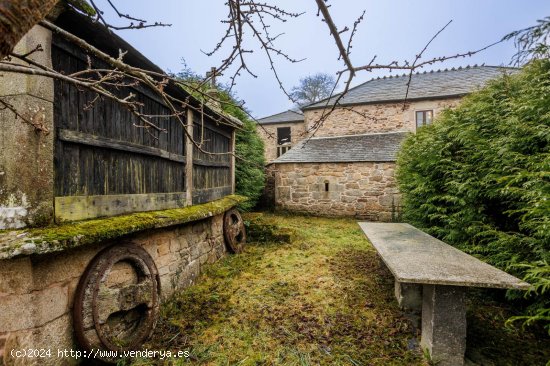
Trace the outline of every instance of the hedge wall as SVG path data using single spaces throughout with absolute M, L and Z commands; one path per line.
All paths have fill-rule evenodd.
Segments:
M 406 139 L 399 155 L 397 177 L 400 189 L 403 194 L 403 218 L 412 224 L 451 244 L 533 284 L 532 290 L 528 293 L 523 315 L 512 320 L 522 319 L 529 323 L 539 322 L 545 325 L 550 333 L 550 156 L 549 152 L 550 132 L 550 60 L 534 60 L 519 72 L 505 74 L 483 89 L 466 97 L 458 108 L 446 111 L 430 126 L 422 128 Z M 524 295 L 511 291 L 508 296 L 513 298 Z

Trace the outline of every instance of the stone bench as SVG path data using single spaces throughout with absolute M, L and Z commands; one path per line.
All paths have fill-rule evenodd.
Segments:
M 460 366 L 464 364 L 464 356 L 466 344 L 466 291 L 468 287 L 497 288 L 527 290 L 530 285 L 439 240 L 423 232 L 408 224 L 398 223 L 381 223 L 359 222 L 361 228 L 395 278 L 396 284 L 396 296 L 400 305 L 406 308 L 421 309 L 422 317 L 421 347 L 428 352 L 432 360 L 440 366 Z

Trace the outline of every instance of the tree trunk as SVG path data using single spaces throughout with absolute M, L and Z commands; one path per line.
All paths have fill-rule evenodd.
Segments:
M 59 0 L 0 0 L 0 59 L 6 57 L 13 49 L 17 43 L 29 30 L 49 13 Z

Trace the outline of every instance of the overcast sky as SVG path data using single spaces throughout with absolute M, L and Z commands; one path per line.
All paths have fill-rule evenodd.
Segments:
M 356 65 L 367 63 L 375 54 L 379 63 L 413 59 L 434 34 L 450 20 L 451 24 L 430 46 L 423 59 L 475 50 L 499 40 L 507 33 L 533 25 L 537 20 L 550 15 L 550 0 L 361 0 L 332 0 L 330 9 L 338 27 L 351 26 L 362 10 L 366 10 L 366 16 L 355 38 L 351 61 Z M 228 49 L 209 58 L 201 51 L 210 51 L 224 34 L 225 25 L 219 22 L 226 17 L 225 0 L 156 0 L 114 0 L 120 11 L 152 21 L 171 23 L 172 27 L 118 31 L 120 35 L 156 64 L 167 71 L 176 72 L 182 69 L 182 58 L 196 72 L 202 75 L 212 66 L 217 66 L 228 54 Z M 285 32 L 277 41 L 278 46 L 292 57 L 305 60 L 295 64 L 279 59 L 276 65 L 286 89 L 291 89 L 302 77 L 319 72 L 334 74 L 343 67 L 337 59 L 337 49 L 329 34 L 327 26 L 317 17 L 314 0 L 266 0 L 290 11 L 306 13 L 283 24 L 274 23 L 272 33 Z M 238 97 L 244 100 L 254 116 L 259 118 L 291 108 L 292 104 L 279 88 L 265 56 L 253 39 L 248 39 L 246 48 L 254 49 L 254 53 L 247 56 L 249 65 L 258 77 L 254 78 L 243 73 L 234 89 Z M 432 66 L 425 70 L 477 64 L 508 65 L 514 52 L 513 42 L 503 43 L 470 58 L 454 60 Z M 354 80 L 354 86 L 375 76 L 389 75 L 388 70 L 376 73 L 362 73 Z M 219 80 L 228 83 L 228 73 Z M 107 14 L 113 20 L 113 14 Z

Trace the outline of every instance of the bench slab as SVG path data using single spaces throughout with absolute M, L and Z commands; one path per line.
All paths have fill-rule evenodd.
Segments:
M 530 288 L 529 284 L 511 275 L 473 257 L 423 232 L 408 224 L 400 223 L 380 223 L 360 222 L 359 225 L 379 254 L 398 282 L 405 283 L 493 288 L 516 289 L 524 290 Z

